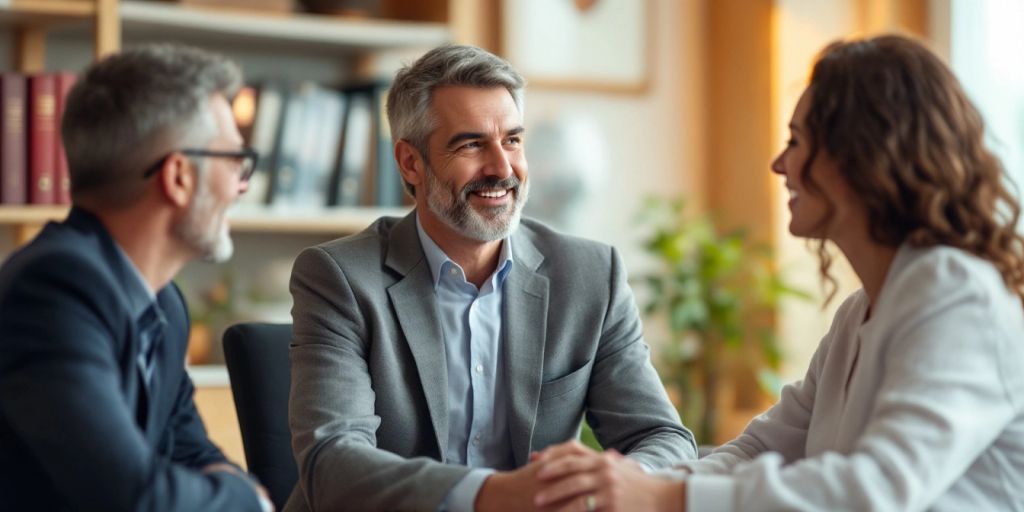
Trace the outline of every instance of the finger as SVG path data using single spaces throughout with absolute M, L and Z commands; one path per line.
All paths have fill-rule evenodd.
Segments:
M 558 480 L 548 486 L 541 489 L 535 497 L 535 506 L 542 507 L 565 500 L 596 492 L 597 488 L 597 480 L 592 473 L 583 473 Z
M 584 455 L 571 455 L 547 461 L 542 461 L 536 477 L 542 481 L 558 479 L 572 474 L 596 470 L 602 463 L 600 455 L 596 454 L 588 454 Z
M 588 512 L 602 509 L 602 502 L 600 497 L 596 494 L 585 494 L 587 495 L 577 496 L 570 499 L 559 502 L 543 510 L 545 511 L 566 512 Z
M 549 460 L 569 455 L 579 455 L 591 453 L 597 453 L 576 440 L 571 440 L 561 444 L 550 446 L 542 451 L 540 455 L 540 460 Z

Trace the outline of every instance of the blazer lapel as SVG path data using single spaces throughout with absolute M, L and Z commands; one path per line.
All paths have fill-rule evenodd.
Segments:
M 396 224 L 390 234 L 385 264 L 403 276 L 400 280 L 388 288 L 387 292 L 415 362 L 439 448 L 440 458 L 444 459 L 447 452 L 448 428 L 448 389 L 444 339 L 436 301 L 430 299 L 434 292 L 434 285 L 429 266 L 419 242 L 414 211 Z
M 543 364 L 549 291 L 549 279 L 535 272 L 544 258 L 526 235 L 514 237 L 512 245 L 514 264 L 504 284 L 503 352 L 506 370 L 509 409 L 508 413 L 510 436 L 514 456 L 518 467 L 528 462 L 543 374 Z M 516 233 L 524 232 L 522 227 Z

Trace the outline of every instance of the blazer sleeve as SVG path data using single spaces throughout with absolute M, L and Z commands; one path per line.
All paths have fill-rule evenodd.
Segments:
M 993 299 L 967 285 L 960 288 L 946 287 L 941 295 L 921 298 L 917 289 L 906 289 L 889 303 L 908 309 L 900 312 L 899 327 L 890 332 L 884 356 L 886 366 L 868 424 L 850 453 L 828 452 L 789 463 L 779 454 L 767 453 L 735 467 L 730 475 L 692 475 L 688 481 L 687 499 L 691 503 L 715 503 L 718 510 L 925 510 L 934 504 L 1022 412 L 1019 397 L 1024 385 L 1009 386 L 1018 370 L 1022 354 L 1019 332 L 1006 333 L 990 305 Z
M 779 401 L 763 413 L 754 418 L 737 438 L 719 447 L 702 459 L 682 464 L 681 467 L 695 474 L 728 474 L 738 465 L 749 461 L 766 452 L 777 452 L 789 463 L 804 458 L 807 435 L 814 406 L 819 374 L 830 345 L 830 336 L 826 336 L 819 345 L 804 378 L 783 388 Z
M 426 457 L 407 458 L 376 448 L 376 432 L 382 420 L 375 413 L 375 395 L 367 363 L 369 348 L 368 329 L 359 311 L 356 297 L 342 269 L 323 249 L 315 247 L 302 252 L 294 264 L 290 287 L 293 297 L 293 344 L 290 351 L 292 376 L 289 406 L 289 419 L 303 496 L 312 510 L 437 510 L 448 491 L 471 470 L 466 467 L 444 464 Z
M 107 278 L 92 264 L 82 258 L 63 254 L 46 256 L 26 265 L 3 298 L 0 331 L 4 333 L 3 348 L 0 352 L 0 396 L 4 396 L 2 415 L 9 421 L 18 439 L 28 448 L 70 508 L 78 510 L 144 511 L 261 510 L 252 486 L 238 476 L 221 473 L 205 475 L 156 456 L 146 443 L 121 392 L 121 362 L 131 358 L 117 348 L 116 334 L 126 328 L 112 311 L 119 301 Z
M 652 469 L 665 468 L 697 457 L 696 446 L 692 434 L 682 426 L 677 412 L 671 403 L 650 359 L 650 351 L 643 338 L 639 312 L 628 284 L 623 263 L 616 250 L 610 247 L 610 299 L 602 329 L 587 396 L 587 419 L 602 447 L 616 449 Z
M 168 426 L 173 436 L 172 461 L 190 468 L 201 469 L 209 464 L 220 463 L 234 464 L 227 460 L 219 448 L 211 442 L 193 401 L 194 387 L 192 382 L 187 373 L 183 372 L 179 382 L 173 410 L 170 417 Z
M 227 460 L 219 448 L 211 442 L 202 420 L 195 406 L 194 399 L 195 389 L 192 381 L 187 372 L 181 372 L 178 382 L 169 384 L 176 385 L 176 392 L 166 431 L 171 437 L 173 443 L 171 453 L 172 461 L 191 468 L 200 469 L 210 464 L 223 463 L 234 464 Z M 190 324 L 184 299 L 176 285 L 172 283 L 164 293 L 166 297 L 164 302 L 169 321 L 178 327 L 175 334 L 186 338 L 180 345 L 182 353 L 187 343 L 187 336 L 190 328 Z

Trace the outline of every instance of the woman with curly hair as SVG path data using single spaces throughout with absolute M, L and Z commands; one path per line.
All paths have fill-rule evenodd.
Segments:
M 771 166 L 789 189 L 790 233 L 820 242 L 821 274 L 834 288 L 824 244 L 833 242 L 849 261 L 863 287 L 845 300 L 817 350 L 804 379 L 786 387 L 778 403 L 751 422 L 740 436 L 702 459 L 682 466 L 675 479 L 651 477 L 619 454 L 596 454 L 576 443 L 553 446 L 540 455 L 538 506 L 569 510 L 1024 510 L 1024 240 L 1016 231 L 1021 208 L 1007 188 L 1001 163 L 984 145 L 983 121 L 948 67 L 918 42 L 897 35 L 830 44 L 821 54 L 790 122 L 791 139 Z

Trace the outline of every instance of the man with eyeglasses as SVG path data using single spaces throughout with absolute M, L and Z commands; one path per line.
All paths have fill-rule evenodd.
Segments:
M 237 66 L 221 57 L 186 47 L 162 45 L 139 48 L 103 59 L 86 70 L 69 95 L 61 128 L 71 176 L 72 210 L 63 222 L 48 224 L 35 240 L 9 258 L 0 269 L 0 510 L 148 510 L 213 511 L 272 510 L 264 489 L 229 461 L 210 441 L 192 400 L 193 386 L 183 364 L 190 322 L 182 295 L 170 279 L 191 259 L 227 260 L 232 252 L 225 211 L 246 189 L 257 155 L 243 145 L 228 102 L 242 81 Z

